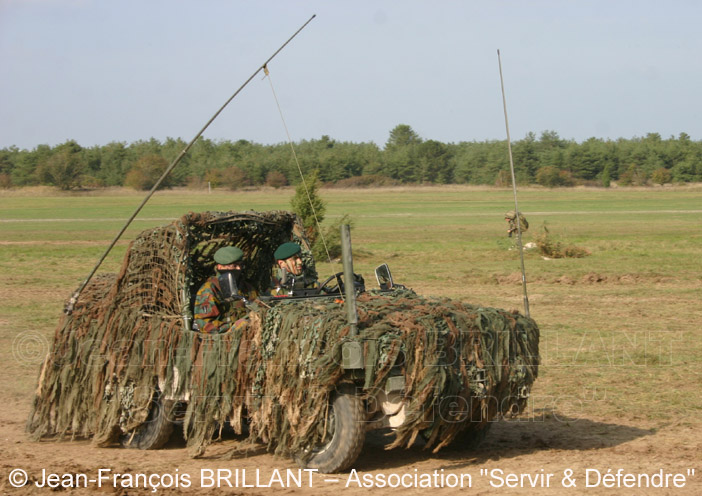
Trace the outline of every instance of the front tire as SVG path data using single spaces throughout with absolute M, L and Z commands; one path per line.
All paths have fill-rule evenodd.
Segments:
M 322 420 L 326 426 L 325 440 L 320 444 L 309 449 L 295 457 L 297 462 L 304 468 L 316 469 L 323 473 L 333 473 L 342 471 L 351 466 L 357 459 L 363 447 L 365 439 L 365 414 L 363 406 L 363 401 L 351 392 L 345 391 L 337 391 L 331 398 L 326 418 Z
M 174 406 L 174 401 L 164 401 L 159 394 L 156 394 L 152 400 L 150 409 L 146 421 L 131 431 L 120 436 L 120 443 L 124 448 L 147 450 L 160 449 L 168 442 L 173 430 L 174 425 L 172 419 L 172 414 Z

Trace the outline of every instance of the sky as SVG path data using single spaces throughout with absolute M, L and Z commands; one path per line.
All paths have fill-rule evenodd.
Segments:
M 676 0 L 283 0 L 0 0 L 0 149 L 12 146 L 30 150 L 43 143 L 52 146 L 74 139 L 83 147 L 172 137 L 190 141 L 233 93 L 312 15 L 317 15 L 269 64 L 270 78 L 259 72 L 203 133 L 211 140 L 248 140 L 265 145 L 286 142 L 288 137 L 276 103 L 275 94 L 292 141 L 311 140 L 326 135 L 338 141 L 373 142 L 382 147 L 397 124 L 409 124 L 422 138 L 446 142 L 504 140 L 506 131 L 497 54 L 500 50 L 511 140 L 549 130 L 568 140 L 633 138 L 656 132 L 665 138 L 685 132 L 694 140 L 702 140 L 702 28 L 702 2 Z

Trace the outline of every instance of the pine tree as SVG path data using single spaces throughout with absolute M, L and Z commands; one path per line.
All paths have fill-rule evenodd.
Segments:
M 319 234 L 318 223 L 321 224 L 324 218 L 326 207 L 325 202 L 318 196 L 317 191 L 320 186 L 318 176 L 318 172 L 315 171 L 297 185 L 295 194 L 291 201 L 292 210 L 301 218 L 304 226 L 306 235 L 311 244 L 314 244 Z

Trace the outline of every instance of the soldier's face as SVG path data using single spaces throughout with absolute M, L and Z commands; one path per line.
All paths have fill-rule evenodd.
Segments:
M 285 269 L 290 273 L 297 276 L 302 274 L 302 261 L 299 255 L 295 255 L 284 260 L 279 260 L 278 264 L 280 268 Z

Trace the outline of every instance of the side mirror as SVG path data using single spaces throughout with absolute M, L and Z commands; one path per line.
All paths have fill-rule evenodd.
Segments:
M 394 285 L 391 273 L 388 265 L 384 263 L 375 268 L 375 272 L 376 278 L 381 290 L 388 290 L 392 289 Z

